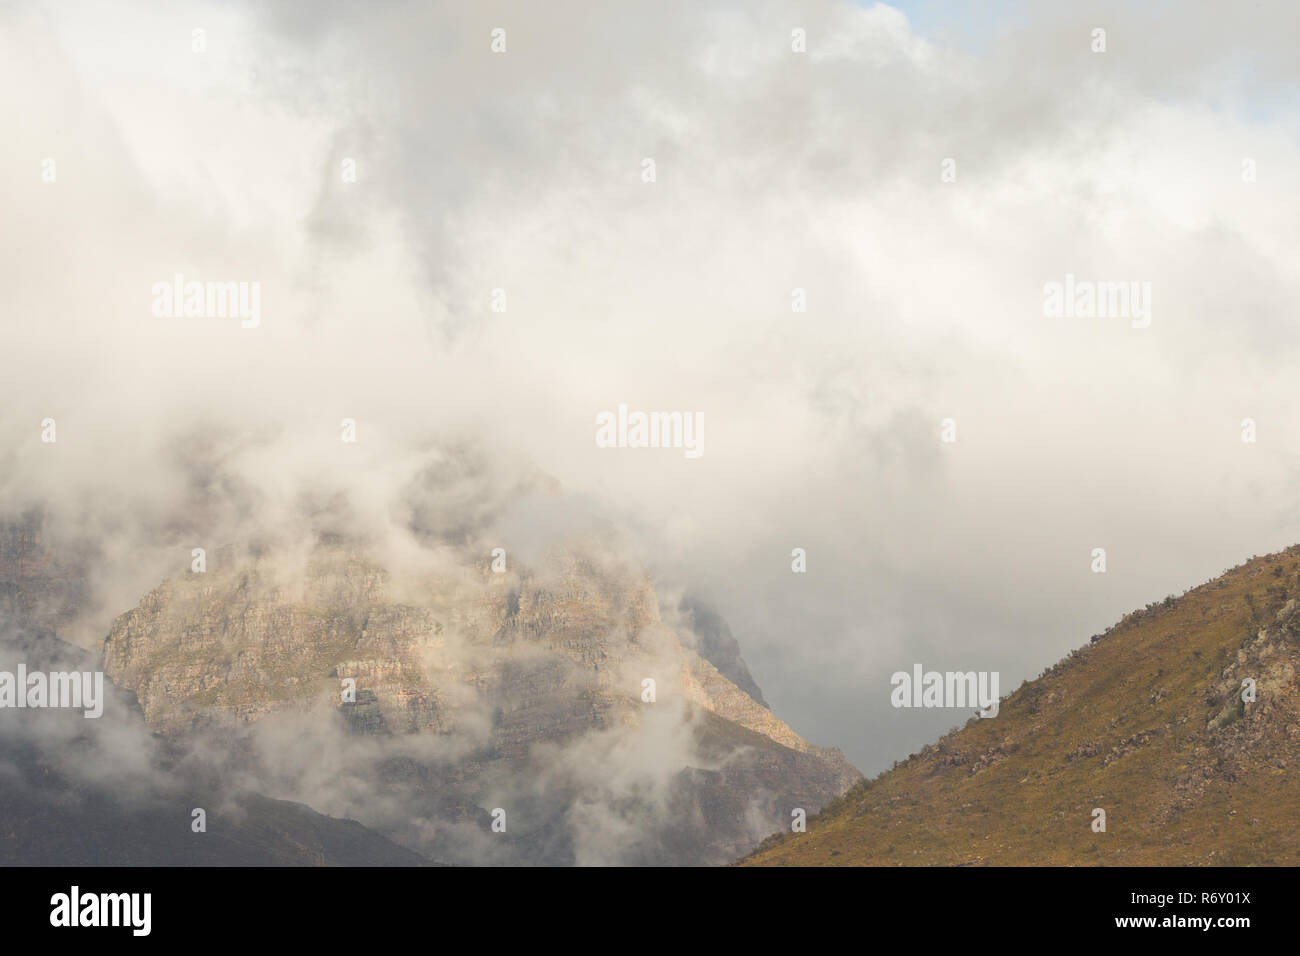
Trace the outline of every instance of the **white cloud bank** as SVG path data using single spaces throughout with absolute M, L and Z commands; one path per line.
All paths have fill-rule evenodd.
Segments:
M 1011 688 L 1130 609 L 1200 582 L 1244 558 L 1300 541 L 1295 485 L 1300 417 L 1295 390 L 1298 196 L 1294 5 L 1183 4 L 1141 12 L 1117 3 L 1078 13 L 1020 10 L 961 48 L 962 20 L 927 39 L 888 6 L 815 3 L 190 4 L 10 5 L 0 16 L 3 351 L 0 360 L 0 495 L 7 512 L 38 501 L 104 549 L 98 636 L 196 537 L 277 525 L 346 497 L 354 526 L 403 533 L 402 496 L 436 442 L 471 442 L 507 474 L 549 473 L 588 514 L 607 514 L 641 534 L 659 579 L 709 593 L 731 624 L 773 709 L 811 740 L 839 745 L 870 772 L 964 718 L 891 712 L 887 675 L 918 660 L 940 669 L 1000 670 Z M 616 405 L 703 413 L 706 454 L 595 447 L 595 415 Z M 149 290 L 174 275 L 261 282 L 262 322 L 155 318 Z M 1066 276 L 1152 283 L 1152 324 L 1044 317 L 1043 285 Z M 494 515 L 512 477 L 482 489 Z M 790 573 L 791 548 L 808 550 L 808 574 Z M 1108 573 L 1089 572 L 1092 548 L 1108 549 Z M 357 419 L 357 444 L 339 442 L 343 417 Z M 44 418 L 57 420 L 58 443 L 39 441 Z M 939 442 L 941 419 L 955 419 L 958 441 Z M 794 27 L 807 30 L 808 53 L 790 51 Z M 1107 53 L 1089 50 L 1097 25 L 1107 28 Z M 494 27 L 507 30 L 507 52 L 489 50 Z M 1258 442 L 1239 440 L 1245 417 L 1257 420 Z M 807 313 L 791 312 L 792 289 L 806 289 Z M 506 312 L 490 310 L 494 288 L 506 290 Z M 642 159 L 655 159 L 656 182 L 642 182 Z M 44 159 L 56 160 L 57 181 L 41 182 Z M 940 181 L 944 159 L 955 159 L 956 182 Z

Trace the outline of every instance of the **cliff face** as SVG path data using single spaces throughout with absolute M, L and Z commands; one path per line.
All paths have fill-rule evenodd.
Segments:
M 761 706 L 768 706 L 742 657 L 739 645 L 732 634 L 726 620 L 696 596 L 686 594 L 679 603 L 678 610 L 690 620 L 695 641 L 694 646 L 698 653 L 713 664 L 720 672 Z
M 288 755 L 276 767 L 282 796 L 372 824 L 434 858 L 467 861 L 705 863 L 731 859 L 786 822 L 795 806 L 812 812 L 861 778 L 838 751 L 812 747 L 701 654 L 719 642 L 673 632 L 660 619 L 658 599 L 648 580 L 616 562 L 574 550 L 554 551 L 537 571 L 499 573 L 463 568 L 396 581 L 378 564 L 355 551 L 327 547 L 300 564 L 275 556 L 167 581 L 115 621 L 104 644 L 104 670 L 119 685 L 135 692 L 148 724 L 170 737 L 246 728 L 255 746 L 307 734 L 313 745 L 347 749 L 353 764 L 340 771 L 350 784 L 325 787 Z M 510 826 L 487 844 L 492 809 L 505 808 Z M 732 641 L 721 664 L 749 677 Z M 356 779 L 366 776 L 381 791 L 369 807 Z M 346 680 L 355 680 L 355 700 L 345 699 Z
M 300 804 L 268 799 L 252 791 L 226 786 L 200 756 L 170 746 L 151 735 L 131 695 L 104 681 L 103 717 L 87 721 L 78 710 L 5 709 L 0 731 L 0 865 L 87 866 L 248 866 L 281 865 L 312 866 L 429 865 L 431 861 L 350 820 L 330 818 Z M 95 654 L 57 639 L 49 630 L 8 620 L 0 621 L 0 669 L 12 672 L 21 662 L 30 670 L 74 672 L 96 669 Z M 196 807 L 205 810 L 207 827 L 196 833 L 191 814 Z
M 764 865 L 1033 865 L 1295 865 L 1300 862 L 1300 837 L 1292 820 L 1300 785 L 1300 546 L 1251 561 L 1200 587 L 1131 614 L 1007 697 L 993 719 L 975 719 L 878 778 L 861 783 L 809 821 L 807 833 L 776 835 L 746 862 Z M 1097 808 L 1105 811 L 1105 832 L 1092 829 Z
M 23 514 L 0 520 L 0 614 L 18 624 L 39 627 L 56 628 L 68 622 L 87 601 L 88 593 L 84 563 L 86 556 L 69 549 L 56 550 L 47 546 L 43 514 L 34 509 Z

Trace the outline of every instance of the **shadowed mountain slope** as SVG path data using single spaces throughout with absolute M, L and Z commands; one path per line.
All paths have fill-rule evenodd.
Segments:
M 149 734 L 134 698 L 105 680 L 103 716 L 87 721 L 80 710 L 6 709 L 0 713 L 0 865 L 151 866 L 254 866 L 277 865 L 344 866 L 424 866 L 432 862 L 351 820 L 325 816 L 301 804 L 267 798 L 253 791 L 232 792 L 199 754 L 176 749 Z M 0 627 L 0 669 L 11 671 L 20 662 L 32 670 L 71 672 L 94 670 L 94 655 L 56 639 L 48 630 L 9 626 Z M 202 832 L 194 831 L 192 812 L 199 807 L 206 815 Z

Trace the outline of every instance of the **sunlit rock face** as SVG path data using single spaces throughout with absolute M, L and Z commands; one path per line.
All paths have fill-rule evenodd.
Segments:
M 136 693 L 148 725 L 167 736 L 230 734 L 247 741 L 243 771 L 262 781 L 271 795 L 306 802 L 322 812 L 353 817 L 432 857 L 463 862 L 706 864 L 730 860 L 788 823 L 795 808 L 813 812 L 861 778 L 837 750 L 811 746 L 767 709 L 722 618 L 700 605 L 680 631 L 664 623 L 654 587 L 645 575 L 602 551 L 575 546 L 551 551 L 536 568 L 497 571 L 467 562 L 435 571 L 394 573 L 357 548 L 319 547 L 303 558 L 267 554 L 166 581 L 114 621 L 103 648 L 105 670 L 116 683 Z M 744 690 L 717 667 L 750 685 Z

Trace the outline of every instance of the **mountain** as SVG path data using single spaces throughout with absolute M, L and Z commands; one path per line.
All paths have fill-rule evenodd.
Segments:
M 6 748 L 4 768 L 38 784 L 30 786 L 0 786 L 0 865 L 83 866 L 429 866 L 432 862 L 351 820 L 330 818 L 300 804 L 248 794 L 208 819 L 205 833 L 193 833 L 187 805 L 207 802 L 197 794 L 168 802 L 127 800 L 111 791 L 86 787 L 64 777 L 51 777 L 49 756 L 26 748 Z
M 254 866 L 277 865 L 350 866 L 424 866 L 431 861 L 350 820 L 330 818 L 302 805 L 224 787 L 193 753 L 170 752 L 149 734 L 132 696 L 105 682 L 106 716 L 87 721 L 79 711 L 8 709 L 0 713 L 0 865 L 153 865 Z M 72 672 L 94 669 L 93 656 L 56 638 L 46 629 L 6 626 L 0 634 L 0 668 L 11 672 L 19 661 L 32 670 Z M 192 812 L 199 807 L 207 814 L 202 832 L 194 832 Z
M 1300 546 L 1284 552 L 1252 560 L 1193 590 L 1134 612 L 1004 699 L 996 718 L 976 719 L 872 780 L 862 782 L 808 821 L 807 833 L 778 833 L 742 862 L 751 865 L 1295 865 L 1300 863 L 1300 835 L 1293 822 L 1300 798 Z M 1093 832 L 1094 809 L 1105 810 L 1106 831 Z M 1255 681 L 1255 701 L 1242 700 L 1245 679 Z
M 215 549 L 205 573 L 177 574 L 113 620 L 101 645 L 86 651 L 53 637 L 68 632 L 85 646 L 105 605 L 119 601 L 103 586 L 110 564 L 93 542 L 52 534 L 47 516 L 36 510 L 0 522 L 0 651 L 11 667 L 51 660 L 106 672 L 110 703 L 98 721 L 55 711 L 0 712 L 0 812 L 20 821 L 4 860 L 34 863 L 101 857 L 104 861 L 398 863 L 723 863 L 751 849 L 797 805 L 817 809 L 862 778 L 838 750 L 810 745 L 768 709 L 724 619 L 696 595 L 662 603 L 649 579 L 600 542 L 581 542 L 497 574 L 469 548 L 446 548 L 447 535 L 427 535 L 413 552 L 378 556 L 326 533 L 306 548 Z M 205 843 L 190 840 L 187 815 L 194 806 L 210 808 Z M 102 779 L 98 761 L 140 771 Z M 99 845 L 60 837 L 77 830 L 104 835 Z M 507 815 L 503 832 L 493 827 L 497 808 Z M 101 754 L 80 761 L 90 739 Z
M 45 515 L 35 507 L 7 519 L 0 519 L 0 619 L 55 630 L 68 624 L 89 601 L 90 589 L 86 578 L 87 548 L 83 542 L 74 547 L 51 546 L 44 529 Z
M 740 648 L 725 619 L 699 596 L 688 594 L 681 599 L 678 606 L 679 613 L 686 616 L 691 625 L 689 632 L 695 639 L 694 647 L 700 655 L 712 663 L 720 673 L 742 690 L 761 706 L 768 707 L 757 684 L 742 657 Z
M 725 862 L 752 848 L 797 806 L 816 810 L 861 778 L 838 750 L 810 745 L 765 706 L 724 621 L 694 598 L 667 622 L 649 578 L 604 549 L 586 542 L 552 550 L 535 567 L 498 572 L 455 554 L 426 569 L 379 560 L 361 548 L 334 543 L 298 555 L 274 551 L 245 559 L 216 554 L 207 571 L 170 578 L 115 620 L 103 646 L 104 669 L 117 685 L 135 693 L 148 726 L 170 741 L 221 741 L 228 776 L 246 776 L 272 794 L 362 822 L 428 857 L 462 863 L 572 864 L 577 863 L 701 864 Z M 498 810 L 505 829 L 493 829 Z

